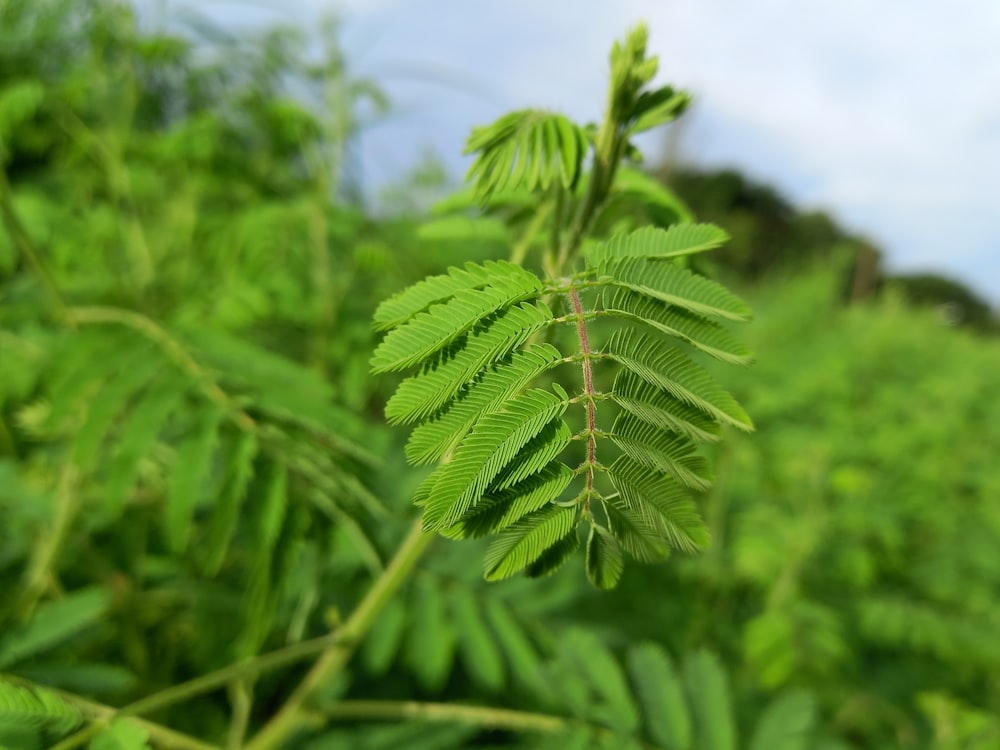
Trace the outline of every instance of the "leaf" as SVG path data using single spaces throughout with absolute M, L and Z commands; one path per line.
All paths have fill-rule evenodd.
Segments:
M 550 344 L 528 347 L 511 355 L 509 359 L 495 363 L 439 414 L 416 427 L 411 434 L 406 447 L 407 458 L 411 463 L 422 464 L 438 460 L 444 455 L 451 452 L 481 415 L 495 411 L 497 407 L 560 362 L 562 354 Z
M 550 322 L 554 315 L 544 304 L 522 304 L 510 308 L 490 322 L 480 330 L 470 333 L 460 348 L 445 355 L 430 363 L 418 374 L 405 379 L 387 403 L 385 413 L 391 423 L 408 423 L 428 417 L 448 402 L 485 367 L 503 358 L 522 344 L 534 333 Z
M 624 564 L 621 551 L 613 536 L 600 526 L 592 523 L 588 539 L 586 551 L 586 571 L 589 579 L 594 586 L 600 589 L 610 589 L 616 587 L 624 568 Z
M 806 750 L 815 719 L 815 701 L 810 694 L 802 690 L 792 690 L 780 695 L 771 702 L 760 717 L 753 733 L 749 750 Z
M 519 451 L 550 422 L 560 416 L 566 408 L 566 400 L 545 390 L 533 389 L 507 402 L 502 411 L 484 416 L 459 447 L 451 461 L 443 467 L 427 498 L 424 511 L 424 530 L 434 530 L 453 525 L 458 522 L 469 509 L 478 503 L 491 482 Z
M 435 581 L 425 578 L 417 580 L 411 597 L 413 622 L 408 632 L 406 656 L 408 664 L 423 686 L 430 690 L 438 690 L 442 688 L 451 672 L 455 649 L 455 632 L 447 612 L 440 585 Z
M 706 547 L 709 540 L 707 530 L 694 503 L 683 488 L 665 477 L 658 477 L 626 456 L 620 456 L 609 469 L 609 475 L 620 495 L 614 504 L 620 509 L 626 509 L 642 520 L 642 527 L 653 530 L 656 535 L 667 540 L 672 547 L 686 551 L 694 551 Z
M 577 669 L 585 678 L 593 691 L 600 699 L 600 704 L 589 709 L 590 713 L 599 717 L 602 723 L 619 732 L 632 733 L 638 729 L 640 718 L 624 675 L 616 659 L 594 634 L 580 629 L 571 629 L 560 640 L 560 652 L 570 659 Z
M 704 369 L 692 361 L 681 351 L 674 349 L 665 349 L 653 339 L 643 334 L 620 330 L 615 333 L 604 347 L 612 358 L 646 382 L 667 392 L 675 398 L 703 411 L 721 421 L 745 431 L 753 430 L 749 417 L 730 394 L 721 389 Z
M 475 598 L 467 588 L 458 586 L 452 589 L 451 602 L 451 609 L 458 638 L 458 646 L 466 669 L 475 682 L 490 690 L 497 691 L 505 685 L 505 672 L 503 660 L 492 635 L 480 612 L 480 608 Z
M 526 516 L 500 534 L 487 550 L 485 563 L 486 569 L 486 579 L 493 581 L 509 577 L 523 570 L 538 559 L 550 548 L 565 538 L 576 525 L 577 509 L 550 505 Z
M 661 529 L 657 528 L 651 518 L 642 515 L 634 510 L 621 496 L 604 499 L 601 503 L 608 520 L 608 529 L 624 550 L 636 560 L 644 562 L 654 562 L 666 559 L 670 554 L 670 548 L 665 539 Z
M 611 395 L 613 400 L 627 412 L 650 425 L 662 430 L 675 432 L 696 441 L 715 442 L 719 440 L 719 426 L 705 412 L 679 400 L 669 393 L 646 382 L 629 370 L 623 368 L 616 377 Z
M 678 223 L 666 229 L 655 227 L 645 227 L 632 231 L 617 234 L 606 241 L 593 246 L 585 253 L 590 268 L 613 267 L 609 264 L 616 261 L 633 258 L 664 259 L 685 256 L 707 251 L 722 246 L 730 237 L 723 229 L 712 224 Z M 671 267 L 681 271 L 676 265 Z
M 491 241 L 508 246 L 512 243 L 510 230 L 503 221 L 483 216 L 472 217 L 461 215 L 453 215 L 425 220 L 417 227 L 416 236 L 421 240 L 437 243 L 451 241 L 460 241 L 464 243 Z M 391 328 L 403 322 L 414 314 L 406 314 L 407 308 L 397 302 L 386 310 L 380 305 L 375 314 L 375 320 L 379 328 Z M 432 287 L 423 287 L 427 294 L 437 297 L 430 302 L 438 302 L 450 295 L 439 297 L 432 291 Z M 489 261 L 485 265 L 486 269 L 493 265 L 505 265 L 503 261 Z M 419 302 L 419 297 L 413 296 L 410 308 Z M 424 303 L 414 313 L 429 306 Z M 464 288 L 456 283 L 456 291 Z M 449 269 L 449 273 L 453 270 L 460 273 L 459 269 Z M 402 319 L 397 311 L 402 311 Z
M 525 568 L 524 575 L 530 578 L 538 578 L 549 575 L 555 572 L 572 557 L 580 545 L 579 536 L 575 527 L 569 533 L 548 548 L 533 562 Z
M 599 282 L 625 288 L 702 316 L 718 317 L 736 321 L 745 321 L 751 319 L 751 311 L 744 302 L 717 283 L 684 269 L 669 261 L 639 257 L 627 257 L 619 259 L 611 259 L 601 263 L 597 267 Z
M 460 291 L 446 302 L 433 305 L 426 311 L 417 314 L 403 325 L 390 331 L 376 349 L 371 361 L 371 371 L 376 374 L 410 367 L 421 362 L 446 346 L 489 315 L 516 303 L 538 296 L 542 283 L 534 276 L 528 278 L 518 275 L 493 279 L 491 285 L 485 289 Z
M 253 433 L 241 432 L 226 452 L 225 479 L 223 486 L 215 505 L 205 545 L 206 555 L 204 566 L 205 572 L 210 576 L 216 575 L 221 567 L 237 524 L 241 508 L 250 482 L 253 476 L 253 463 L 259 449 L 256 437 Z
M 88 744 L 88 750 L 152 750 L 149 740 L 149 734 L 140 724 L 129 718 L 116 718 L 108 726 L 103 728 Z
M 752 355 L 733 335 L 717 324 L 688 312 L 625 289 L 617 289 L 613 294 L 604 296 L 603 307 L 608 312 L 643 324 L 662 334 L 680 339 L 717 359 L 735 364 L 745 365 L 752 362 Z
M 46 729 L 60 735 L 68 733 L 84 723 L 85 717 L 77 707 L 61 698 L 57 693 L 40 686 L 22 686 L 0 677 L 0 725 L 7 727 L 16 727 Z
M 49 650 L 96 624 L 103 618 L 109 606 L 109 597 L 105 588 L 91 587 L 72 592 L 61 599 L 43 603 L 27 623 L 6 633 L 0 641 L 0 669 L 5 669 L 27 658 Z
M 371 673 L 378 676 L 385 674 L 391 666 L 403 640 L 407 622 L 407 608 L 397 599 L 392 599 L 378 616 L 365 639 L 362 654 L 366 666 Z
M 717 657 L 709 651 L 700 650 L 691 654 L 685 659 L 683 669 L 685 683 L 691 704 L 699 750 L 735 750 L 735 730 L 726 675 Z
M 631 647 L 627 655 L 627 665 L 642 711 L 651 738 L 665 750 L 688 750 L 691 745 L 691 720 L 682 684 L 668 655 L 657 645 L 647 642 Z
M 172 413 L 177 411 L 186 394 L 187 387 L 174 382 L 167 382 L 158 388 L 147 390 L 133 408 L 119 437 L 112 466 L 105 485 L 105 505 L 115 513 L 119 512 L 132 492 L 140 470 L 140 463 L 151 451 L 159 434 Z
M 183 552 L 189 540 L 194 511 L 211 468 L 215 447 L 218 441 L 218 431 L 223 415 L 221 410 L 213 404 L 208 404 L 203 407 L 192 432 L 178 449 L 172 471 L 168 496 L 165 508 L 166 512 L 165 530 L 169 546 L 174 553 Z
M 544 695 L 546 685 L 541 674 L 539 657 L 524 629 L 504 604 L 494 598 L 487 598 L 485 605 L 485 615 L 506 657 L 512 681 L 526 687 L 536 695 Z
M 696 454 L 694 445 L 686 436 L 664 432 L 627 414 L 618 416 L 609 437 L 631 459 L 656 474 L 667 474 L 685 486 L 698 490 L 706 490 L 711 484 L 708 467 L 703 457 Z
M 668 86 L 640 94 L 631 115 L 634 120 L 628 130 L 631 135 L 643 132 L 672 121 L 682 114 L 688 106 L 691 100 L 690 95 L 684 92 L 677 92 L 672 88 Z
M 558 497 L 574 477 L 573 471 L 563 464 L 554 462 L 548 464 L 540 471 L 510 487 L 495 493 L 490 492 L 455 525 L 441 530 L 445 535 L 457 539 L 484 536 L 502 531 L 528 514 L 543 507 Z
M 111 430 L 112 423 L 125 406 L 129 399 L 158 373 L 165 363 L 151 346 L 138 346 L 128 350 L 118 370 L 103 387 L 99 388 L 88 402 L 85 417 L 74 438 L 72 452 L 74 464 L 84 473 L 93 467 L 101 443 Z

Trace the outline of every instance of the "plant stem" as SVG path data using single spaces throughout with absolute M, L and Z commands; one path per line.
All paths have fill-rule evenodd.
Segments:
M 66 461 L 58 478 L 55 493 L 55 505 L 50 527 L 34 546 L 32 558 L 24 576 L 24 583 L 17 611 L 27 620 L 33 611 L 37 602 L 47 587 L 53 572 L 54 563 L 57 558 L 75 515 L 76 505 L 76 471 L 72 462 Z
M 307 700 L 347 663 L 358 644 L 373 624 L 378 614 L 408 576 L 435 536 L 422 531 L 422 521 L 418 519 L 382 575 L 378 578 L 338 632 L 341 638 L 324 651 L 307 675 L 275 715 L 246 746 L 246 750 L 275 750 L 291 734 L 310 720 L 304 709 Z
M 372 701 L 359 700 L 339 702 L 324 713 L 328 717 L 342 719 L 354 718 L 359 719 L 417 720 L 436 722 L 470 723 L 484 728 L 509 730 L 513 731 L 553 733 L 568 727 L 568 721 L 560 717 L 542 714 L 491 707 L 472 706 L 441 703 L 426 703 L 414 701 Z
M 591 351 L 586 323 L 586 316 L 578 292 L 574 287 L 569 290 L 569 296 L 576 318 L 577 329 L 582 357 L 581 362 L 584 384 L 584 401 L 586 410 L 587 422 L 586 433 L 588 442 L 587 446 L 586 471 L 585 509 L 589 510 L 590 499 L 593 492 L 594 480 L 594 468 L 596 461 L 596 410 L 591 357 Z

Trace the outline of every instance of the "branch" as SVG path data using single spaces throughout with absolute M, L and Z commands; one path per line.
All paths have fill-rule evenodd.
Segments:
M 285 703 L 272 718 L 246 746 L 246 750 L 272 750 L 281 746 L 286 737 L 311 721 L 304 707 L 310 697 L 318 690 L 348 662 L 358 644 L 367 633 L 381 610 L 408 576 L 435 536 L 422 531 L 422 519 L 417 519 L 409 534 L 398 549 L 395 556 L 338 632 L 342 637 L 325 651 Z

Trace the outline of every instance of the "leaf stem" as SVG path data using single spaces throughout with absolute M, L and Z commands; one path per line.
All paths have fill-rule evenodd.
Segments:
M 577 320 L 577 330 L 582 356 L 581 363 L 584 385 L 584 396 L 587 424 L 585 433 L 587 437 L 587 444 L 585 504 L 585 512 L 589 511 L 589 500 L 593 493 L 594 481 L 594 466 L 596 462 L 596 413 L 595 394 L 591 358 L 591 351 L 584 310 L 578 293 L 575 288 L 571 288 L 569 292 L 570 301 Z
M 246 750 L 275 750 L 296 730 L 311 722 L 305 706 L 310 697 L 348 662 L 358 644 L 367 633 L 379 613 L 406 579 L 436 535 L 423 532 L 421 519 L 417 519 L 409 534 L 398 549 L 395 556 L 339 630 L 340 638 L 326 649 L 285 703 L 272 718 L 246 746 Z
M 390 701 L 359 700 L 339 702 L 324 713 L 330 718 L 343 719 L 353 718 L 360 719 L 418 720 L 436 722 L 470 723 L 485 728 L 527 732 L 555 733 L 568 727 L 568 720 L 557 716 L 499 708 L 413 701 Z

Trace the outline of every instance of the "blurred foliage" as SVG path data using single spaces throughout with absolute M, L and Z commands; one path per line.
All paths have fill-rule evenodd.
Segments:
M 399 216 L 374 218 L 364 210 L 348 156 L 357 130 L 387 105 L 375 83 L 353 78 L 329 26 L 312 47 L 300 31 L 273 30 L 237 39 L 198 23 L 185 35 L 140 31 L 128 5 L 100 0 L 6 0 L 0 7 L 0 600 L 0 747 L 43 748 L 97 716 L 108 724 L 87 742 L 94 748 L 172 747 L 159 724 L 233 747 L 233 715 L 252 729 L 267 719 L 304 673 L 297 664 L 156 709 L 150 725 L 94 705 L 123 706 L 220 667 L 324 634 L 356 604 L 405 532 L 410 498 L 424 473 L 406 468 L 399 439 L 383 427 L 382 407 L 390 386 L 367 376 L 374 305 L 390 292 L 451 264 L 509 255 L 531 214 L 515 197 L 479 219 L 471 192 L 448 199 L 429 222 L 415 217 L 444 179 L 432 160 L 394 191 Z M 714 538 L 709 552 L 654 567 L 630 567 L 616 592 L 591 592 L 582 573 L 485 585 L 477 545 L 440 541 L 397 597 L 383 610 L 350 668 L 317 705 L 334 721 L 300 743 L 306 748 L 625 747 L 636 729 L 652 747 L 672 748 L 989 750 L 1000 745 L 1000 474 L 994 454 L 1000 442 L 1000 347 L 955 328 L 953 310 L 913 310 L 905 299 L 939 305 L 964 299 L 963 322 L 986 314 L 961 288 L 912 283 L 850 308 L 841 305 L 851 240 L 824 214 L 799 216 L 773 192 L 730 176 L 711 189 L 690 175 L 670 183 L 687 205 L 635 170 L 618 182 L 595 229 L 608 234 L 630 215 L 665 224 L 693 214 L 726 227 L 735 240 L 721 270 L 740 275 L 758 320 L 749 329 L 758 363 L 743 373 L 734 391 L 758 425 L 754 436 L 729 435 L 715 450 L 716 486 L 700 503 Z M 559 720 L 527 734 L 434 711 L 437 706 L 504 708 Z M 425 701 L 425 715 L 405 714 L 407 701 Z

